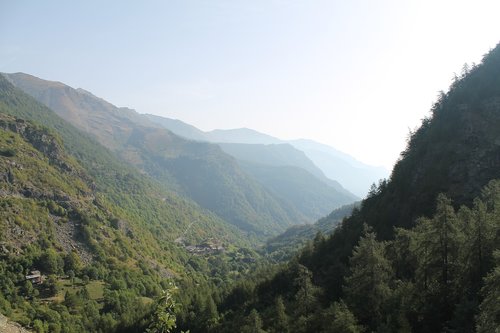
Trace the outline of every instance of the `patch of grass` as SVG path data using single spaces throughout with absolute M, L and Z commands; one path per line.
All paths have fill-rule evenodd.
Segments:
M 147 297 L 140 297 L 140 299 L 143 305 L 149 305 L 153 303 L 155 301 L 151 298 Z
M 102 299 L 104 294 L 104 287 L 105 283 L 102 281 L 90 281 L 87 285 L 87 289 L 89 292 L 90 298 L 97 301 Z
M 81 279 L 75 277 L 73 285 L 70 279 L 59 279 L 58 282 L 59 288 L 59 292 L 55 296 L 43 299 L 42 300 L 54 302 L 63 302 L 66 292 L 75 293 L 81 290 L 86 287 L 89 293 L 90 298 L 98 302 L 102 301 L 104 294 L 104 290 L 105 282 L 99 280 L 95 281 L 91 281 L 86 285 L 84 285 Z

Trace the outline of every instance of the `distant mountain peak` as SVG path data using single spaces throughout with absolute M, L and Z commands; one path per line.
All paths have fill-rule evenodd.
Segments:
M 328 178 L 339 183 L 349 191 L 360 197 L 364 197 L 368 192 L 371 185 L 389 176 L 389 171 L 383 167 L 376 167 L 362 163 L 353 157 L 330 146 L 313 141 L 309 139 L 283 140 L 246 127 L 231 129 L 218 129 L 207 132 L 204 132 L 193 126 L 179 120 L 175 120 L 158 116 L 149 115 L 149 119 L 161 125 L 175 133 L 181 136 L 194 140 L 228 144 L 267 145 L 288 145 L 303 152 L 306 158 L 310 159 L 316 167 L 320 168 L 322 174 Z

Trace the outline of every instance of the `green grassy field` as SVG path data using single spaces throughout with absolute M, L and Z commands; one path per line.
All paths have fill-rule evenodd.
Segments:
M 59 279 L 58 282 L 59 289 L 58 294 L 52 297 L 42 299 L 42 300 L 56 302 L 63 302 L 66 292 L 75 293 L 81 290 L 86 287 L 89 293 L 91 299 L 98 302 L 102 301 L 104 292 L 104 288 L 105 284 L 103 281 L 90 281 L 86 286 L 80 278 L 75 278 L 73 284 L 70 279 Z

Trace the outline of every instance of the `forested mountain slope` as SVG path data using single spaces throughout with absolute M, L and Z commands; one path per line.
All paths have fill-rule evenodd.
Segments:
M 308 172 L 319 180 L 332 187 L 339 192 L 339 195 L 342 194 L 351 198 L 351 199 L 356 197 L 343 188 L 341 184 L 326 177 L 322 171 L 301 151 L 288 144 L 252 144 L 230 143 L 219 143 L 218 145 L 227 153 L 241 161 L 250 162 L 255 164 L 259 164 L 263 166 L 290 166 L 300 168 Z
M 196 295 L 211 285 L 221 288 L 232 280 L 247 272 L 257 255 L 244 246 L 251 245 L 239 230 L 193 203 L 180 198 L 117 159 L 114 154 L 60 118 L 53 112 L 0 77 L 0 214 L 0 311 L 14 320 L 39 332 L 142 332 L 148 322 L 154 299 L 168 286 L 167 279 L 174 277 L 183 284 L 189 285 L 195 281 L 198 288 L 193 288 L 183 294 L 186 306 L 200 298 Z M 41 284 L 28 282 L 24 276 L 38 269 L 47 281 Z M 202 254 L 195 254 L 185 245 L 204 250 Z M 224 251 L 214 251 L 210 246 L 222 247 Z M 205 296 L 204 301 L 212 299 L 210 294 Z
M 301 151 L 286 143 L 279 143 L 281 141 L 254 131 L 245 129 L 240 129 L 232 131 L 222 131 L 203 132 L 190 125 L 180 121 L 151 115 L 145 115 L 152 121 L 180 135 L 191 139 L 217 143 L 226 153 L 236 158 L 244 171 L 258 181 L 265 187 L 284 201 L 289 203 L 299 211 L 310 222 L 314 221 L 342 205 L 351 203 L 359 198 L 346 190 L 339 182 L 327 178 L 321 170 Z M 232 139 L 237 141 L 278 142 L 274 144 L 261 144 L 235 143 L 225 142 Z M 233 133 L 233 135 L 223 136 L 227 132 Z M 212 136 L 213 133 L 219 133 L 221 136 Z M 217 142 L 217 137 L 224 142 Z
M 184 211 L 193 213 L 192 218 L 205 225 L 198 231 L 202 233 L 208 230 L 215 230 L 208 225 L 228 225 L 219 219 L 214 218 L 207 211 L 203 211 L 194 204 L 182 199 L 151 180 L 149 177 L 140 175 L 134 168 L 126 166 L 112 153 L 92 139 L 78 130 L 56 115 L 53 111 L 42 105 L 24 93 L 14 87 L 2 77 L 0 77 L 0 112 L 19 118 L 36 122 L 50 129 L 60 136 L 65 148 L 83 167 L 92 178 L 96 190 L 105 193 L 118 202 L 122 199 L 130 205 L 129 207 L 145 215 L 141 218 L 146 219 L 147 214 L 160 215 L 155 207 L 164 207 L 167 217 L 170 213 Z M 177 224 L 180 231 L 192 222 L 190 218 L 171 223 L 165 223 L 165 227 L 173 227 Z M 137 206 L 148 202 L 152 206 L 148 209 Z M 220 233 L 220 229 L 214 233 Z M 203 237 L 209 237 L 206 233 Z
M 360 162 L 348 155 L 339 151 L 332 147 L 309 140 L 302 139 L 286 141 L 246 128 L 226 130 L 216 130 L 204 132 L 193 126 L 178 120 L 152 115 L 144 115 L 150 120 L 179 135 L 192 140 L 212 142 L 220 144 L 227 152 L 232 153 L 236 157 L 244 156 L 247 152 L 253 154 L 253 157 L 264 158 L 269 154 L 269 146 L 276 148 L 285 145 L 291 145 L 297 150 L 306 155 L 297 160 L 297 154 L 289 149 L 277 152 L 289 161 L 286 165 L 294 159 L 296 163 L 290 164 L 304 168 L 340 191 L 344 188 L 360 197 L 364 197 L 371 185 L 388 176 L 389 171 L 381 167 L 374 167 Z M 291 157 L 287 156 L 287 152 L 292 153 Z M 249 147 L 254 150 L 249 152 Z
M 343 194 L 331 187 L 301 168 L 290 166 L 272 166 L 240 161 L 239 163 L 242 169 L 279 197 L 289 202 L 308 218 L 308 222 L 314 222 L 338 207 L 353 202 L 356 198 L 351 195 L 349 196 Z
M 314 223 L 302 225 L 293 226 L 289 228 L 283 233 L 267 240 L 264 250 L 265 255 L 274 261 L 279 262 L 289 260 L 299 252 L 301 251 L 305 244 L 313 241 L 315 237 L 325 237 L 333 233 L 336 227 L 346 218 L 350 216 L 355 208 L 359 208 L 359 202 L 352 204 L 346 205 L 336 209 L 326 216 L 321 218 Z
M 500 229 L 500 166 L 500 44 L 485 56 L 481 65 L 465 68 L 447 92 L 442 94 L 432 109 L 432 113 L 411 137 L 388 181 L 383 181 L 371 191 L 358 209 L 336 229 L 332 236 L 318 240 L 271 278 L 264 277 L 260 283 L 241 285 L 221 305 L 225 310 L 234 307 L 237 297 L 247 293 L 245 299 L 238 299 L 239 308 L 230 312 L 226 322 L 229 332 L 234 321 L 245 321 L 250 327 L 260 313 L 258 326 L 275 331 L 314 332 L 345 331 L 410 332 L 493 332 L 500 328 L 498 302 L 491 301 L 498 297 Z
M 235 160 L 226 154 L 216 145 L 184 139 L 151 122 L 146 118 L 129 109 L 117 107 L 80 89 L 74 89 L 61 83 L 46 81 L 29 75 L 19 74 L 4 74 L 10 81 L 41 102 L 50 107 L 62 117 L 83 131 L 90 133 L 101 143 L 114 151 L 124 160 L 159 181 L 165 186 L 195 201 L 201 206 L 210 210 L 227 221 L 243 230 L 261 238 L 267 235 L 272 235 L 284 230 L 288 226 L 309 220 L 285 200 L 276 197 L 269 191 L 243 172 Z
M 237 159 L 242 169 L 279 197 L 289 202 L 312 222 L 327 214 L 337 207 L 354 202 L 358 198 L 346 190 L 337 182 L 329 179 L 300 151 L 288 144 L 274 144 L 268 145 L 254 144 L 219 143 L 224 151 Z

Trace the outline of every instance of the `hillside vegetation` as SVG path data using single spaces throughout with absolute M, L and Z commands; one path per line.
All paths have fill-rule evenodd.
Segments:
M 228 332 L 418 332 L 490 333 L 500 331 L 500 44 L 486 55 L 480 65 L 465 66 L 448 91 L 441 94 L 421 127 L 412 134 L 389 179 L 378 182 L 359 205 L 338 209 L 312 226 L 295 227 L 268 242 L 268 262 L 247 246 L 267 235 L 274 234 L 304 217 L 284 196 L 289 184 L 265 169 L 257 178 L 272 177 L 274 189 L 266 188 L 249 175 L 255 161 L 237 161 L 214 144 L 185 140 L 141 118 L 131 110 L 119 110 L 86 92 L 36 79 L 24 81 L 40 100 L 55 93 L 55 103 L 73 103 L 67 113 L 97 112 L 85 121 L 90 135 L 84 134 L 0 76 L 0 298 L 0 311 L 14 320 L 38 332 L 130 332 L 188 330 L 192 333 Z M 258 132 L 234 130 L 231 137 L 263 138 Z M 295 188 L 303 185 L 307 198 L 316 195 L 302 182 L 311 178 L 295 176 Z M 114 125 L 110 128 L 98 124 L 110 116 Z M 216 212 L 217 216 L 189 200 L 187 196 Z M 38 284 L 38 270 L 46 277 L 45 283 Z M 295 199 L 309 205 L 305 196 Z M 94 109 L 100 102 L 108 106 Z M 107 148 L 93 140 L 98 138 Z M 293 254 L 303 241 L 304 246 Z
M 480 65 L 464 68 L 463 73 L 454 82 L 447 93 L 442 93 L 432 110 L 432 114 L 411 137 L 388 181 L 381 181 L 355 211 L 326 239 L 319 237 L 284 268 L 276 271 L 272 277 L 266 276 L 259 282 L 251 281 L 236 288 L 220 306 L 228 311 L 224 326 L 227 333 L 235 329 L 235 323 L 246 322 L 249 327 L 278 332 L 361 332 L 366 331 L 389 332 L 494 332 L 500 328 L 498 299 L 500 234 L 500 167 L 500 45 L 487 54 Z
M 354 193 L 357 197 L 364 197 L 373 183 L 388 176 L 390 172 L 382 167 L 375 167 L 359 162 L 353 157 L 339 151 L 332 147 L 309 140 L 302 139 L 286 141 L 246 128 L 223 130 L 216 130 L 204 132 L 193 126 L 178 120 L 147 114 L 146 117 L 151 121 L 167 129 L 180 136 L 193 140 L 217 143 L 227 152 L 240 160 L 258 162 L 265 165 L 271 162 L 275 164 L 300 167 L 308 171 L 315 176 L 349 197 Z
M 156 124 L 132 110 L 124 108 L 119 108 L 81 89 L 74 89 L 61 83 L 42 80 L 19 72 L 18 74 L 4 74 L 8 80 L 42 103 L 54 110 L 57 114 L 81 130 L 88 133 L 105 146 L 115 152 L 120 158 L 162 184 L 162 186 L 194 201 L 240 229 L 261 240 L 266 236 L 274 235 L 284 230 L 291 225 L 305 222 L 309 220 L 289 202 L 275 196 L 241 169 L 234 159 L 227 155 L 217 146 L 212 144 L 187 140 L 178 136 Z
M 248 273 L 258 255 L 247 247 L 250 243 L 237 229 L 194 204 L 178 197 L 132 168 L 125 165 L 110 152 L 0 77 L 0 207 L 0 310 L 14 320 L 39 332 L 111 332 L 142 331 L 147 323 L 154 304 L 153 299 L 159 297 L 172 278 L 185 286 L 196 283 L 200 288 L 190 288 L 183 298 L 185 306 L 197 306 L 200 299 L 198 293 L 203 293 L 203 302 L 212 299 L 211 288 L 223 289 L 229 283 Z M 25 275 L 38 269 L 47 279 L 41 286 L 26 280 Z

